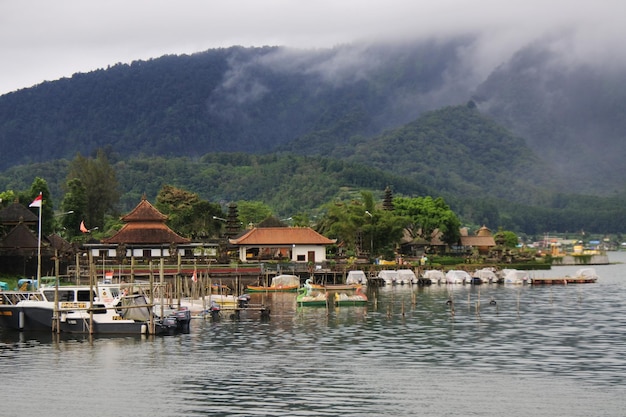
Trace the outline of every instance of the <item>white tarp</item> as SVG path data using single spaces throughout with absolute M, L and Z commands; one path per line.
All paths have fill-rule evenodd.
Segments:
M 396 272 L 398 272 L 398 283 L 403 284 L 407 284 L 416 283 L 417 279 L 415 273 L 410 269 L 400 269 Z
M 484 268 L 476 271 L 475 272 L 473 276 L 480 279 L 484 282 L 489 282 L 493 283 L 498 281 L 498 278 L 495 272 L 492 268 Z
M 279 275 L 275 277 L 272 280 L 271 286 L 273 287 L 298 286 L 300 285 L 300 279 L 298 276 L 292 275 Z
M 378 277 L 384 280 L 385 284 L 387 284 L 391 285 L 396 283 L 398 279 L 398 272 L 395 270 L 382 270 L 378 272 Z
M 529 281 L 530 277 L 528 271 L 519 270 L 513 269 L 503 269 L 502 272 L 505 284 L 507 283 L 512 284 L 522 284 Z
M 430 279 L 432 283 L 433 282 L 435 283 L 440 282 L 444 282 L 445 280 L 445 274 L 440 270 L 426 270 L 423 275 L 425 279 Z
M 364 272 L 365 271 L 357 270 L 351 270 L 353 271 L 349 271 L 346 280 L 346 284 L 366 284 L 367 282 L 367 278 Z
M 575 272 L 575 277 L 585 279 L 597 279 L 598 277 L 594 268 L 582 268 Z
M 471 277 L 466 271 L 462 270 L 451 270 L 446 273 L 446 279 L 447 283 L 470 283 L 471 281 Z

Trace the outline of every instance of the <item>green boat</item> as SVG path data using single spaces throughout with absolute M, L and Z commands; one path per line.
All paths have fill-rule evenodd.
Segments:
M 339 293 L 335 293 L 335 306 L 363 306 L 367 304 L 368 299 L 366 295 L 362 292 L 360 288 L 353 294 Z
M 297 306 L 301 307 L 304 306 L 327 306 L 328 302 L 328 293 L 319 291 L 311 291 L 309 287 L 305 286 L 298 290 L 298 294 L 296 298 Z

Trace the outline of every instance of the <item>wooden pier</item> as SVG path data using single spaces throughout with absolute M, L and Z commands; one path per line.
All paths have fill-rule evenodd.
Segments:
M 531 285 L 563 285 L 574 284 L 595 283 L 598 279 L 594 277 L 570 277 L 567 276 L 563 277 L 551 277 L 531 278 Z

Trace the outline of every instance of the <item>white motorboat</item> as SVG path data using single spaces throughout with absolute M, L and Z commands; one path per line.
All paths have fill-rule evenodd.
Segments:
M 491 284 L 496 283 L 500 280 L 496 273 L 494 268 L 490 267 L 486 268 L 478 269 L 472 274 L 472 278 L 481 282 L 479 283 Z
M 502 273 L 503 284 L 514 285 L 521 285 L 526 284 L 530 282 L 530 277 L 528 271 L 519 270 L 515 269 L 503 269 L 501 273 Z
M 21 331 L 55 331 L 69 333 L 108 334 L 159 334 L 189 331 L 190 314 L 184 308 L 169 317 L 158 319 L 153 315 L 153 309 L 143 294 L 122 294 L 117 287 L 59 286 L 61 287 L 43 287 L 37 291 L 27 292 L 1 292 L 2 303 L 0 303 L 0 326 Z M 97 296 L 96 287 L 100 293 L 117 293 L 117 296 L 104 300 Z
M 346 279 L 346 284 L 351 285 L 358 284 L 362 285 L 366 285 L 367 283 L 367 277 L 364 271 L 360 270 L 352 270 L 348 272 Z
M 394 270 L 381 270 L 378 274 L 378 278 L 379 278 L 383 281 L 386 286 L 396 285 L 398 282 L 399 277 L 398 276 L 398 271 Z
M 432 269 L 434 270 L 426 270 L 423 274 L 424 281 L 425 280 L 429 280 L 433 284 L 441 284 L 446 282 L 446 277 L 444 273 L 440 270 L 436 270 Z
M 471 284 L 471 277 L 467 271 L 461 270 L 449 270 L 446 274 L 446 284 Z
M 413 270 L 409 269 L 399 269 L 397 272 L 398 276 L 397 281 L 398 284 L 402 285 L 406 285 L 417 284 L 417 278 Z

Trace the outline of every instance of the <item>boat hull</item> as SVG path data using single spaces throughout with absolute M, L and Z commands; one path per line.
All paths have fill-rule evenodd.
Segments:
M 360 288 L 362 288 L 362 284 L 331 284 L 325 285 L 311 284 L 311 288 L 314 290 L 323 291 L 355 291 Z
M 23 329 L 24 324 L 24 320 L 23 313 L 21 313 L 21 308 L 14 306 L 0 306 L 0 327 L 9 329 L 18 330 Z
M 297 301 L 297 305 L 301 307 L 325 307 L 327 304 L 327 300 L 299 300 L 301 301 Z
M 298 290 L 299 286 L 297 285 L 295 286 L 272 287 L 270 286 L 247 286 L 247 292 L 253 293 L 254 292 L 295 292 Z
M 0 326 L 6 329 L 30 332 L 44 331 L 77 334 L 112 335 L 170 334 L 183 333 L 189 333 L 191 316 L 189 310 L 180 310 L 161 320 L 155 320 L 153 325 L 149 321 L 126 319 L 105 309 L 95 308 L 92 315 L 86 309 L 66 312 L 60 311 L 58 320 L 54 319 L 54 307 L 49 305 L 32 305 L 27 302 L 22 305 L 0 305 Z
M 363 306 L 367 305 L 367 300 L 361 300 L 363 299 L 359 300 L 343 300 L 337 301 L 336 300 L 335 305 L 339 307 L 344 306 Z

